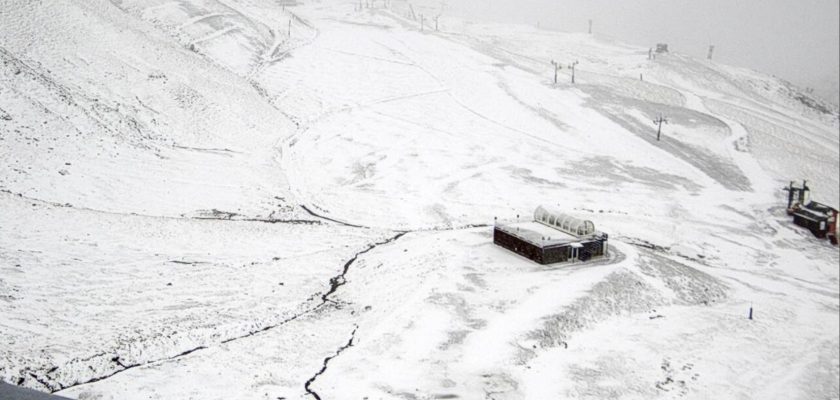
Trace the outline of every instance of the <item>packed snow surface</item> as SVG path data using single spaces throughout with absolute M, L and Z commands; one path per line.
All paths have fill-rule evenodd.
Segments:
M 836 207 L 840 201 L 838 111 L 775 77 L 672 53 L 648 60 L 648 50 L 592 35 L 545 31 L 525 26 L 478 24 L 441 16 L 438 2 L 198 0 L 2 0 L 0 14 L 0 381 L 78 399 L 840 399 L 840 279 L 838 249 L 794 226 L 784 211 L 786 182 L 807 179 L 814 199 Z M 592 222 L 610 237 L 610 256 L 588 263 L 539 265 L 491 244 L 494 217 L 506 222 L 530 215 L 540 203 Z M 560 69 L 556 84 L 551 60 L 576 64 L 574 85 L 568 68 Z M 667 117 L 659 142 L 652 119 Z

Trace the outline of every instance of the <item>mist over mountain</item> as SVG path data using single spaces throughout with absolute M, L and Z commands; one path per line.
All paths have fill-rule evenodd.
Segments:
M 669 43 L 673 50 L 701 58 L 706 58 L 709 44 L 715 45 L 714 60 L 755 69 L 788 80 L 805 89 L 810 87 L 821 98 L 838 104 L 838 78 L 840 64 L 840 2 L 833 0 L 814 0 L 802 2 L 782 0 L 742 0 L 738 1 L 716 0 L 700 1 L 682 0 L 668 1 L 648 0 L 626 1 L 592 0 L 462 0 L 427 1 L 420 0 L 421 3 L 443 7 L 444 12 L 475 20 L 524 23 L 548 29 L 572 32 L 584 32 L 588 30 L 588 21 L 593 19 L 593 30 L 596 34 L 611 37 L 624 42 L 650 47 L 659 42 Z

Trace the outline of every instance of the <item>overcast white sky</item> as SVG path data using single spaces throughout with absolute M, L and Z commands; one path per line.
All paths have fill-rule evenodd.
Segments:
M 542 28 L 566 31 L 586 31 L 588 18 L 594 19 L 594 33 L 610 36 L 628 43 L 649 46 L 659 42 L 668 42 L 672 50 L 704 58 L 709 44 L 715 44 L 715 60 L 738 66 L 744 66 L 781 77 L 804 87 L 813 87 L 823 96 L 837 103 L 840 65 L 840 0 L 445 0 L 449 14 L 480 20 L 534 24 L 538 22 Z

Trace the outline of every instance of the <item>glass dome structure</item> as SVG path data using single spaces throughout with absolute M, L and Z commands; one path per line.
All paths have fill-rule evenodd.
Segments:
M 578 237 L 591 235 L 595 233 L 594 223 L 588 220 L 582 220 L 564 213 L 549 209 L 543 206 L 539 206 L 535 211 L 534 216 L 535 221 L 574 236 Z

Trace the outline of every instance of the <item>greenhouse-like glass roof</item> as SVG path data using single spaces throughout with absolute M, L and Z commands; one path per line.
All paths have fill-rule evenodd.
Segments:
M 588 220 L 583 220 L 558 211 L 547 208 L 543 206 L 539 206 L 535 211 L 534 216 L 535 221 L 554 228 L 568 234 L 580 237 L 591 235 L 595 233 L 594 223 Z

